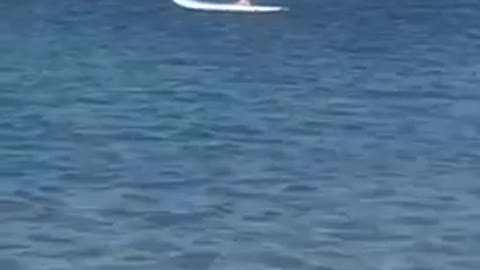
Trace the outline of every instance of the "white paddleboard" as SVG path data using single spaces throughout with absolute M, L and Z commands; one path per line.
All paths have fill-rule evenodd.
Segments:
M 246 6 L 235 4 L 214 3 L 210 2 L 206 2 L 195 0 L 173 0 L 174 3 L 184 8 L 193 10 L 204 11 L 236 12 L 257 13 L 267 13 L 287 11 L 288 8 L 280 6 L 266 6 L 258 5 Z

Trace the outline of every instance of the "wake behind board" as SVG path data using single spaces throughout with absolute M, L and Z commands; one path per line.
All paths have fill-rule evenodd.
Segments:
M 218 3 L 206 2 L 195 0 L 173 0 L 174 3 L 183 8 L 192 10 L 203 11 L 231 12 L 257 13 L 269 13 L 287 11 L 288 8 L 280 6 L 264 6 L 260 5 L 244 6 L 236 4 L 230 4 Z

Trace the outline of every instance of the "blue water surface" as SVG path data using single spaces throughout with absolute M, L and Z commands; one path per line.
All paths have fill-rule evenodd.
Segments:
M 0 269 L 11 270 L 106 270 L 129 269 L 260 270 L 273 269 L 318 270 L 480 270 L 480 18 L 480 2 L 476 0 L 397 1 L 323 0 L 256 1 L 263 4 L 281 4 L 291 7 L 289 12 L 269 15 L 197 13 L 180 9 L 169 1 L 136 0 L 24 1 L 2 0 L 0 10 Z

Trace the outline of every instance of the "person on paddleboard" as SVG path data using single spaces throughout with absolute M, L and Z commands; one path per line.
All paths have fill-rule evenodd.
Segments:
M 250 0 L 240 0 L 236 3 L 239 5 L 247 6 L 251 6 L 252 4 Z

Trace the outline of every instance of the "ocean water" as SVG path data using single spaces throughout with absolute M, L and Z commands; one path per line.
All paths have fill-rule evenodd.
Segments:
M 480 270 L 480 11 L 479 0 L 396 1 L 326 0 L 288 0 L 267 2 L 291 7 L 291 12 L 271 15 L 244 15 L 199 13 L 182 10 L 168 1 L 87 0 L 77 1 L 49 0 L 2 0 L 0 10 L 0 270 L 108 270 L 127 269 L 264 270 L 277 269 L 314 270 Z

